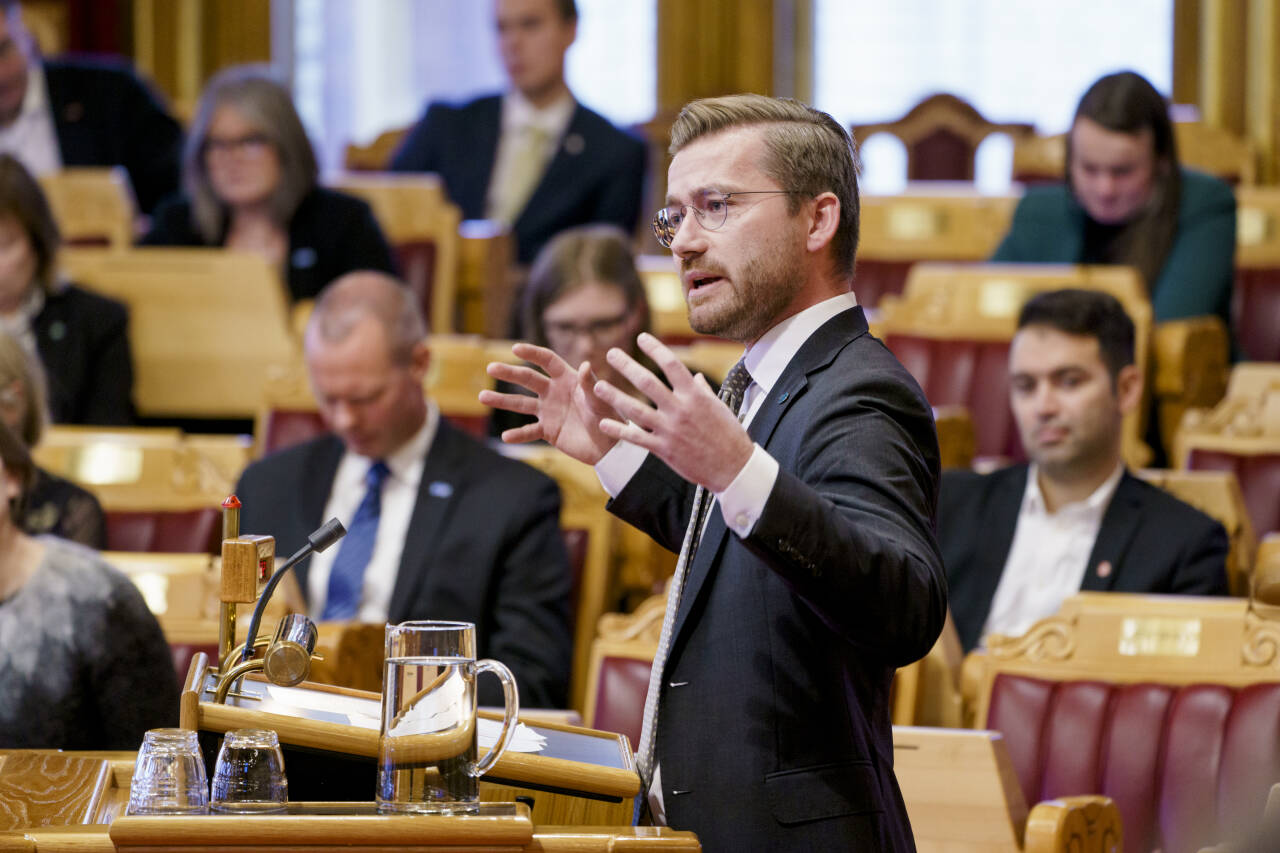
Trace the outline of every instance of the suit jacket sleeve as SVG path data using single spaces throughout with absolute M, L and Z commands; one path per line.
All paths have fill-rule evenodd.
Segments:
M 877 381 L 815 410 L 817 417 L 804 425 L 796 467 L 782 466 L 763 513 L 745 541 L 831 629 L 854 645 L 872 651 L 897 667 L 925 656 L 941 631 L 946 611 L 945 575 L 933 532 L 939 470 L 936 440 L 930 411 L 901 384 Z
M 1193 595 L 1228 595 L 1228 581 L 1225 568 L 1229 549 L 1229 540 L 1221 523 L 1207 519 L 1198 535 L 1191 537 L 1187 547 L 1174 571 L 1172 588 L 1169 592 Z
M 122 306 L 114 306 L 110 316 L 105 318 L 96 340 L 86 387 L 88 391 L 84 406 L 84 423 L 106 425 L 127 425 L 133 422 L 133 367 L 128 338 L 128 326 L 127 309 Z
M 391 171 L 410 172 L 436 172 L 440 170 L 435 142 L 437 136 L 435 126 L 440 120 L 440 106 L 434 103 L 429 105 L 421 119 L 415 123 L 393 157 L 390 166 Z
M 536 487 L 524 494 L 504 526 L 497 588 L 491 611 L 493 623 L 486 654 L 508 665 L 518 682 L 522 707 L 565 707 L 572 654 L 568 612 L 570 579 L 569 562 L 559 527 L 560 495 L 553 481 L 539 476 Z M 479 697 L 482 704 L 501 705 L 501 694 L 496 679 L 485 678 L 480 681 Z
M 620 134 L 626 145 L 619 150 L 619 161 L 616 165 L 615 179 L 606 182 L 598 199 L 596 208 L 588 221 L 615 224 L 630 234 L 635 230 L 640 211 L 646 174 L 646 151 L 643 143 L 625 134 Z
M 1156 321 L 1203 315 L 1217 315 L 1225 321 L 1229 319 L 1231 293 L 1234 279 L 1234 253 L 1236 242 L 1236 202 L 1230 188 L 1215 179 L 1192 173 L 1184 173 L 1183 206 L 1174 243 L 1153 289 L 1153 310 Z
M 129 173 L 141 210 L 149 213 L 160 199 L 176 191 L 180 184 L 180 162 L 182 143 L 182 131 L 177 121 L 166 112 L 152 92 L 136 78 L 133 85 L 126 88 L 126 96 L 119 106 L 125 114 L 123 127 L 127 128 L 128 138 L 124 148 L 124 165 Z

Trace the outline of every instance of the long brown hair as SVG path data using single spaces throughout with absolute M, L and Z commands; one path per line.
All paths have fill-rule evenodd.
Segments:
M 1142 211 L 1126 225 L 1113 246 L 1111 262 L 1136 267 L 1151 290 L 1173 246 L 1177 226 L 1181 189 L 1181 177 L 1174 133 L 1165 100 L 1145 78 L 1131 70 L 1100 77 L 1083 95 L 1075 113 L 1075 120 L 1086 117 L 1109 131 L 1137 135 L 1144 130 L 1150 131 L 1153 143 L 1154 163 L 1152 195 Z M 1067 133 L 1066 182 L 1071 188 L 1072 133 Z
M 61 241 L 60 232 L 48 201 L 38 182 L 16 157 L 0 153 L 0 216 L 10 216 L 20 225 L 30 242 L 36 261 L 35 280 L 47 292 L 52 292 L 56 282 L 56 259 Z

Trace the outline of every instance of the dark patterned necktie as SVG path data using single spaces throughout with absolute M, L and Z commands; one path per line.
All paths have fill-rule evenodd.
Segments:
M 691 516 L 682 545 L 676 568 L 670 584 L 659 644 L 652 667 L 648 691 L 646 697 L 641 737 L 637 749 L 637 766 L 642 780 L 641 797 L 646 798 L 652 781 L 658 705 L 658 699 L 674 621 L 680 604 L 685 577 L 701 537 L 707 508 L 711 505 L 705 489 L 699 485 L 695 491 Z M 719 397 L 735 414 L 739 414 L 745 391 L 752 380 L 743 360 L 739 360 L 730 371 L 721 387 Z

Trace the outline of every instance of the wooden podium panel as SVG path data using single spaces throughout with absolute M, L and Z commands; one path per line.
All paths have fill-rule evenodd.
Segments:
M 350 724 L 345 714 L 278 704 L 268 693 L 269 683 L 253 675 L 245 678 L 241 696 L 229 695 L 225 705 L 212 702 L 215 681 L 202 654 L 195 655 L 181 699 L 181 726 L 199 731 L 208 767 L 212 768 L 222 733 L 233 729 L 251 727 L 272 729 L 278 734 L 285 756 L 291 796 L 302 801 L 362 801 L 371 799 L 375 788 L 379 730 Z M 535 824 L 618 825 L 631 823 L 634 797 L 641 787 L 629 745 L 624 735 L 565 725 L 525 722 L 526 726 L 547 741 L 542 752 L 506 752 L 480 782 L 482 802 L 523 802 L 530 806 Z M 359 702 L 380 710 L 380 694 L 304 682 L 296 688 L 326 700 Z

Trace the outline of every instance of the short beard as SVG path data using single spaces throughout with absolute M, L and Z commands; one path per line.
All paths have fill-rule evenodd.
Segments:
M 770 255 L 762 252 L 753 256 L 738 272 L 730 284 L 734 288 L 730 304 L 717 306 L 715 311 L 696 317 L 691 306 L 689 313 L 690 326 L 698 333 L 716 336 L 748 345 L 757 340 L 782 319 L 783 311 L 790 305 L 801 285 L 799 269 L 780 252 Z

